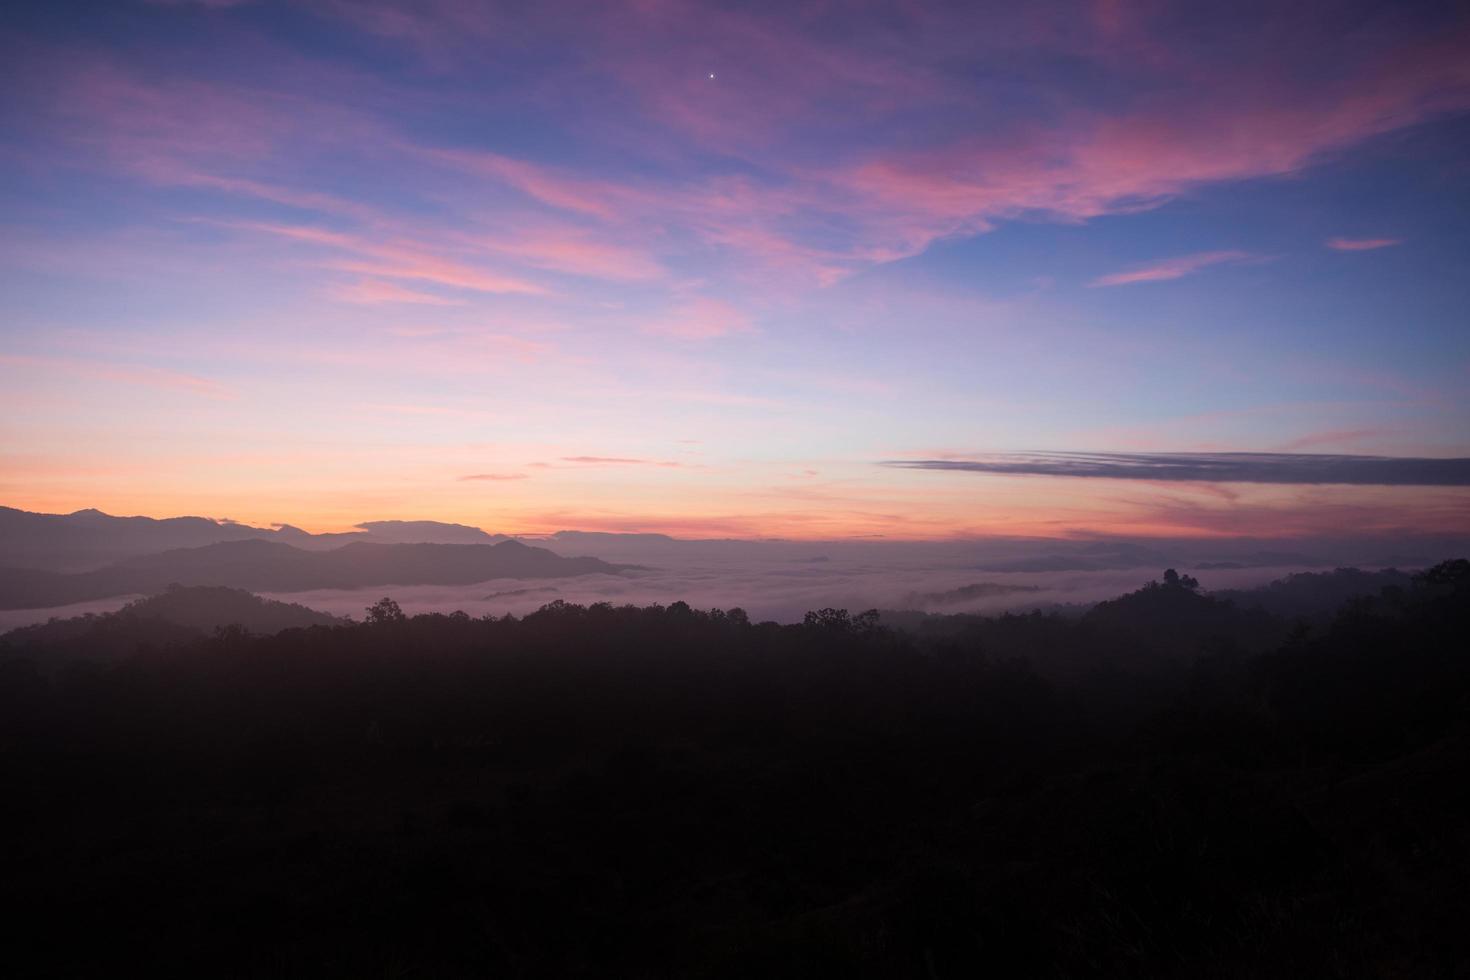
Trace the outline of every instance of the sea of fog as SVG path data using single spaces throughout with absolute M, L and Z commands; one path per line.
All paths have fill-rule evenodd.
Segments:
M 698 609 L 743 607 L 754 621 L 795 622 L 810 610 L 826 607 L 846 608 L 854 612 L 869 609 L 920 609 L 936 613 L 991 612 L 1066 604 L 1088 604 L 1136 589 L 1158 575 L 1138 569 L 1058 573 L 988 572 L 881 567 L 829 562 L 814 567 L 748 564 L 656 569 L 551 581 L 499 579 L 467 586 L 381 586 L 363 590 L 320 590 L 298 593 L 272 593 L 268 596 L 340 615 L 362 616 L 366 605 L 386 595 L 396 600 L 406 613 L 463 611 L 473 616 L 529 613 L 556 599 L 580 604 L 605 603 L 642 605 L 683 601 Z M 1298 566 L 1229 570 L 1201 573 L 1203 586 L 1223 589 L 1254 586 L 1303 569 Z M 980 583 L 1026 588 L 1020 591 L 965 600 L 944 595 Z
M 936 613 L 983 612 L 1090 603 L 1136 589 L 1162 571 L 1142 569 L 1057 572 L 1011 572 L 826 558 L 822 560 L 732 560 L 674 563 L 611 575 L 602 574 L 566 579 L 496 579 L 470 585 L 385 585 L 364 589 L 260 593 L 264 596 L 339 615 L 361 618 L 366 606 L 386 595 L 395 599 L 407 613 L 463 611 L 473 616 L 528 613 L 557 599 L 575 603 L 666 604 L 681 600 L 697 608 L 744 608 L 753 620 L 799 621 L 806 611 L 826 607 L 865 609 L 920 609 Z M 127 596 L 45 609 L 0 611 L 0 631 L 47 620 L 116 610 L 137 596 Z M 1298 565 L 1195 572 L 1206 588 L 1236 588 L 1261 584 L 1305 568 Z M 988 589 L 980 597 L 945 595 L 975 585 L 1011 587 L 1018 591 Z
M 683 601 L 698 609 L 742 607 L 756 621 L 798 622 L 807 611 L 822 608 L 920 610 L 936 613 L 985 612 L 1085 605 L 1135 590 L 1171 566 L 1196 576 L 1206 590 L 1252 587 L 1300 571 L 1321 571 L 1340 565 L 1413 569 L 1470 549 L 1470 540 L 1394 536 L 1283 542 L 1244 539 L 1184 541 L 987 539 L 934 542 L 855 540 L 821 542 L 728 540 L 688 541 L 647 534 L 606 534 L 570 531 L 526 541 L 566 556 L 591 556 L 623 567 L 620 572 L 565 579 L 496 579 L 469 585 L 380 585 L 365 589 L 260 593 L 330 613 L 360 618 L 368 604 L 389 595 L 408 613 L 463 611 L 473 616 L 529 613 L 552 601 L 646 605 Z M 50 619 L 117 610 L 135 595 L 45 609 L 0 611 L 0 631 Z

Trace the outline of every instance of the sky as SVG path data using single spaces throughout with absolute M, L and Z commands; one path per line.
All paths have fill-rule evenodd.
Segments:
M 1470 7 L 1453 3 L 827 3 L 482 3 L 463 0 L 118 0 L 9 5 L 0 40 L 0 503 L 35 511 L 204 516 L 330 532 L 375 518 L 443 520 L 533 535 L 565 528 L 737 537 L 940 539 L 983 535 L 1256 537 L 1470 530 Z

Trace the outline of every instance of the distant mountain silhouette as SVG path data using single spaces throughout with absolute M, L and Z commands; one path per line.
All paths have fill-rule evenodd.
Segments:
M 361 523 L 355 526 L 369 533 L 374 541 L 385 543 L 483 544 L 493 544 L 509 540 L 508 536 L 500 534 L 490 534 L 477 527 L 457 524 L 428 521 L 381 520 Z
M 492 544 L 507 540 L 505 535 L 491 535 L 476 527 L 430 521 L 372 521 L 357 525 L 360 531 L 314 534 L 288 524 L 264 528 L 194 516 L 157 519 L 146 517 L 117 517 L 91 508 L 68 514 L 41 514 L 0 506 L 0 567 L 40 569 L 61 572 L 73 572 L 99 568 L 131 557 L 226 542 L 253 540 L 282 542 L 301 549 L 324 550 L 355 542 L 390 544 L 419 543 L 458 544 Z
M 158 519 L 143 517 L 115 517 L 90 508 L 65 515 L 34 513 L 0 506 L 0 566 L 48 569 L 54 571 L 81 570 L 139 554 L 269 536 L 271 531 L 197 517 Z
M 615 573 L 626 567 L 591 558 L 569 558 L 512 540 L 490 545 L 352 543 L 330 551 L 308 551 L 275 541 L 246 539 L 135 557 L 97 570 L 71 573 L 0 568 L 0 608 L 40 608 L 120 595 L 157 593 L 172 584 L 220 586 L 253 590 L 288 592 L 327 588 L 355 588 L 380 585 L 469 584 L 496 578 L 560 578 L 596 573 Z

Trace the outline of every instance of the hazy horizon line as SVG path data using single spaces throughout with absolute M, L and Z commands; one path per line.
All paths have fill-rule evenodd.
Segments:
M 273 534 L 289 528 L 313 537 L 356 534 L 373 535 L 371 525 L 388 523 L 431 526 L 481 532 L 489 537 L 545 542 L 568 534 L 622 538 L 658 538 L 678 543 L 819 544 L 852 544 L 865 543 L 934 545 L 990 542 L 1077 544 L 1144 541 L 1209 543 L 1214 544 L 1285 541 L 1300 542 L 1344 542 L 1353 540 L 1432 539 L 1470 541 L 1470 533 L 1456 530 L 1392 529 L 1369 529 L 1351 533 L 1331 534 L 1310 531 L 1261 534 L 1161 533 L 1064 530 L 1052 535 L 975 533 L 926 536 L 893 536 L 881 534 L 800 537 L 785 535 L 762 535 L 686 536 L 659 530 L 565 527 L 552 531 L 491 531 L 479 525 L 425 518 L 371 518 L 338 529 L 312 530 L 290 521 L 273 521 L 262 524 L 200 514 L 115 514 L 93 506 L 66 512 L 34 511 L 2 503 L 0 509 L 38 517 L 65 518 L 89 513 L 116 520 L 146 520 L 160 523 L 177 520 L 201 520 L 226 528 L 233 527 Z M 967 460 L 893 461 L 884 465 L 939 462 L 960 464 L 935 468 L 968 471 Z

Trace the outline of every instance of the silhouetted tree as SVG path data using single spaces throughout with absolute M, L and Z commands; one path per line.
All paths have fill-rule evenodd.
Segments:
M 404 622 L 407 618 L 397 603 L 389 597 L 384 597 L 367 608 L 366 621 L 368 625 L 378 626 Z
M 1442 562 L 1416 575 L 1414 579 L 1417 583 L 1428 586 L 1448 587 L 1457 592 L 1470 588 L 1470 559 L 1455 559 Z
M 1188 575 L 1181 576 L 1175 569 L 1169 568 L 1164 573 L 1164 585 L 1168 587 L 1179 588 L 1195 591 L 1199 589 L 1200 584 L 1196 578 Z
M 852 632 L 853 624 L 848 610 L 828 607 L 814 611 L 809 611 L 804 615 L 803 624 L 807 629 L 819 629 L 837 633 Z

